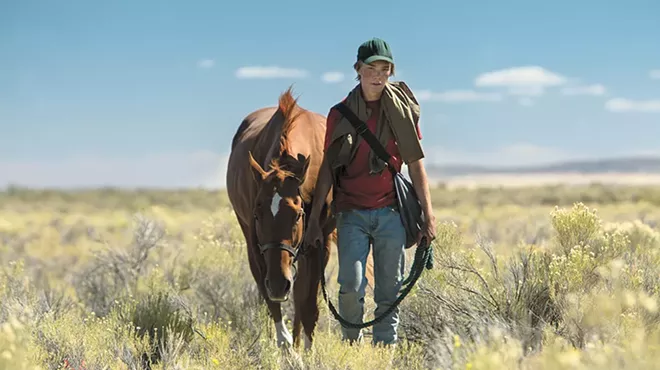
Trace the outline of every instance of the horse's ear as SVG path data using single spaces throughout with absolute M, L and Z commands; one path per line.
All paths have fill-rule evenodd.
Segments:
M 251 151 L 248 152 L 250 165 L 261 178 L 262 180 L 266 178 L 268 174 L 256 161 L 253 156 Z
M 297 174 L 299 179 L 301 183 L 304 182 L 309 166 L 311 161 L 311 157 L 307 155 L 307 157 L 302 154 L 298 154 L 297 158 L 301 165 L 300 167 L 301 169 L 299 174 Z

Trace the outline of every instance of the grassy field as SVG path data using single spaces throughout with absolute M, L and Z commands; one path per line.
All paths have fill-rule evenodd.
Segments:
M 548 187 L 504 189 L 433 189 L 433 198 L 438 220 L 434 270 L 425 270 L 415 289 L 402 304 L 401 343 L 394 351 L 364 345 L 349 347 L 340 342 L 339 329 L 324 301 L 314 349 L 309 352 L 277 349 L 273 340 L 274 329 L 259 298 L 247 264 L 243 241 L 223 191 L 123 191 L 107 189 L 74 192 L 9 189 L 0 196 L 0 369 L 143 369 L 149 362 L 152 369 L 648 369 L 660 368 L 660 340 L 658 303 L 660 276 L 660 189 L 651 187 L 611 187 L 595 185 L 580 187 Z M 336 266 L 334 254 L 327 272 L 330 298 L 336 303 Z M 291 304 L 284 306 L 288 320 L 292 318 Z M 369 291 L 368 310 L 374 308 Z

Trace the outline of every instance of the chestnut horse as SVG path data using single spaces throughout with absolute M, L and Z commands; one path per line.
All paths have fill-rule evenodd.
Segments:
M 335 225 L 329 209 L 330 199 L 329 195 L 320 221 L 324 227 L 324 248 L 302 248 L 306 217 L 309 212 L 320 166 L 323 159 L 323 146 L 326 127 L 326 117 L 301 108 L 293 97 L 290 88 L 279 96 L 279 107 L 262 108 L 247 115 L 238 128 L 233 139 L 227 170 L 227 189 L 229 198 L 247 243 L 247 254 L 250 268 L 262 296 L 265 300 L 276 328 L 278 347 L 292 345 L 299 346 L 301 326 L 305 329 L 305 348 L 310 349 L 319 315 L 317 300 L 320 283 L 319 277 L 329 257 L 329 246 L 334 234 Z M 282 320 L 281 303 L 287 301 L 292 290 L 295 310 L 293 338 Z

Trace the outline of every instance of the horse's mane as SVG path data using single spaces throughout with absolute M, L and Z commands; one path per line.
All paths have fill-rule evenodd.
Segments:
M 295 176 L 293 171 L 287 168 L 289 164 L 281 162 L 285 153 L 292 153 L 289 143 L 289 135 L 297 123 L 296 119 L 307 111 L 297 104 L 298 99 L 293 97 L 291 86 L 287 90 L 280 95 L 278 103 L 278 112 L 282 118 L 279 141 L 279 155 L 274 156 L 269 163 L 269 175 L 275 176 L 280 182 L 284 181 L 287 177 L 291 177 Z M 310 199 L 310 195 L 303 191 L 303 200 L 307 203 Z
M 288 177 L 293 177 L 294 173 L 291 171 L 286 169 L 281 166 L 279 161 L 278 158 L 274 158 L 271 160 L 270 167 L 271 168 L 270 172 L 275 174 L 275 175 L 281 183 L 283 181 Z
M 297 103 L 298 99 L 293 97 L 291 85 L 285 92 L 280 95 L 278 108 L 283 117 L 280 139 L 280 153 L 287 151 L 291 152 L 288 141 L 288 135 L 294 126 L 294 124 L 299 116 L 305 112 Z

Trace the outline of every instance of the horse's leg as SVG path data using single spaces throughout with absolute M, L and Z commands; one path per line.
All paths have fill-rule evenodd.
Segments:
M 331 239 L 327 236 L 324 236 L 323 246 L 321 249 L 317 248 L 312 248 L 309 252 L 308 256 L 304 259 L 306 276 L 304 280 L 308 283 L 305 286 L 304 299 L 300 302 L 301 314 L 300 316 L 304 330 L 305 350 L 311 349 L 315 329 L 318 322 L 319 316 L 318 296 L 320 287 L 320 275 L 328 262 Z M 323 264 L 319 259 L 323 256 Z
M 280 347 L 284 346 L 289 348 L 293 343 L 293 339 L 291 334 L 287 328 L 285 323 L 283 322 L 280 303 L 274 302 L 267 300 L 268 307 L 274 322 L 276 330 L 277 346 Z
M 294 303 L 295 307 L 294 326 L 294 345 L 298 348 L 300 344 L 301 330 L 304 325 L 305 332 L 304 335 L 305 349 L 310 349 L 311 343 L 308 326 L 311 317 L 318 316 L 318 312 L 314 311 L 314 307 L 310 307 L 309 301 L 312 294 L 311 287 L 314 286 L 314 281 L 319 279 L 314 274 L 315 271 L 314 266 L 319 264 L 314 260 L 318 260 L 318 250 L 315 248 L 310 248 L 305 256 L 299 260 L 299 275 L 294 286 Z
M 294 308 L 293 338 L 293 344 L 295 348 L 299 348 L 300 342 L 300 337 L 302 326 L 302 322 L 301 317 L 304 311 L 304 307 L 302 304 L 306 298 L 306 291 L 308 286 L 307 275 L 304 269 L 304 258 L 298 262 L 299 264 L 300 274 L 293 286 Z
M 293 331 L 294 347 L 299 348 L 304 317 L 313 313 L 308 306 L 309 297 L 312 293 L 311 289 L 314 284 L 314 280 L 317 279 L 317 273 L 314 268 L 316 262 L 318 258 L 318 254 L 315 249 L 310 247 L 306 255 L 298 261 L 299 275 L 294 285 L 294 307 L 295 309 Z M 305 347 L 307 348 L 310 342 L 306 333 L 305 336 Z

